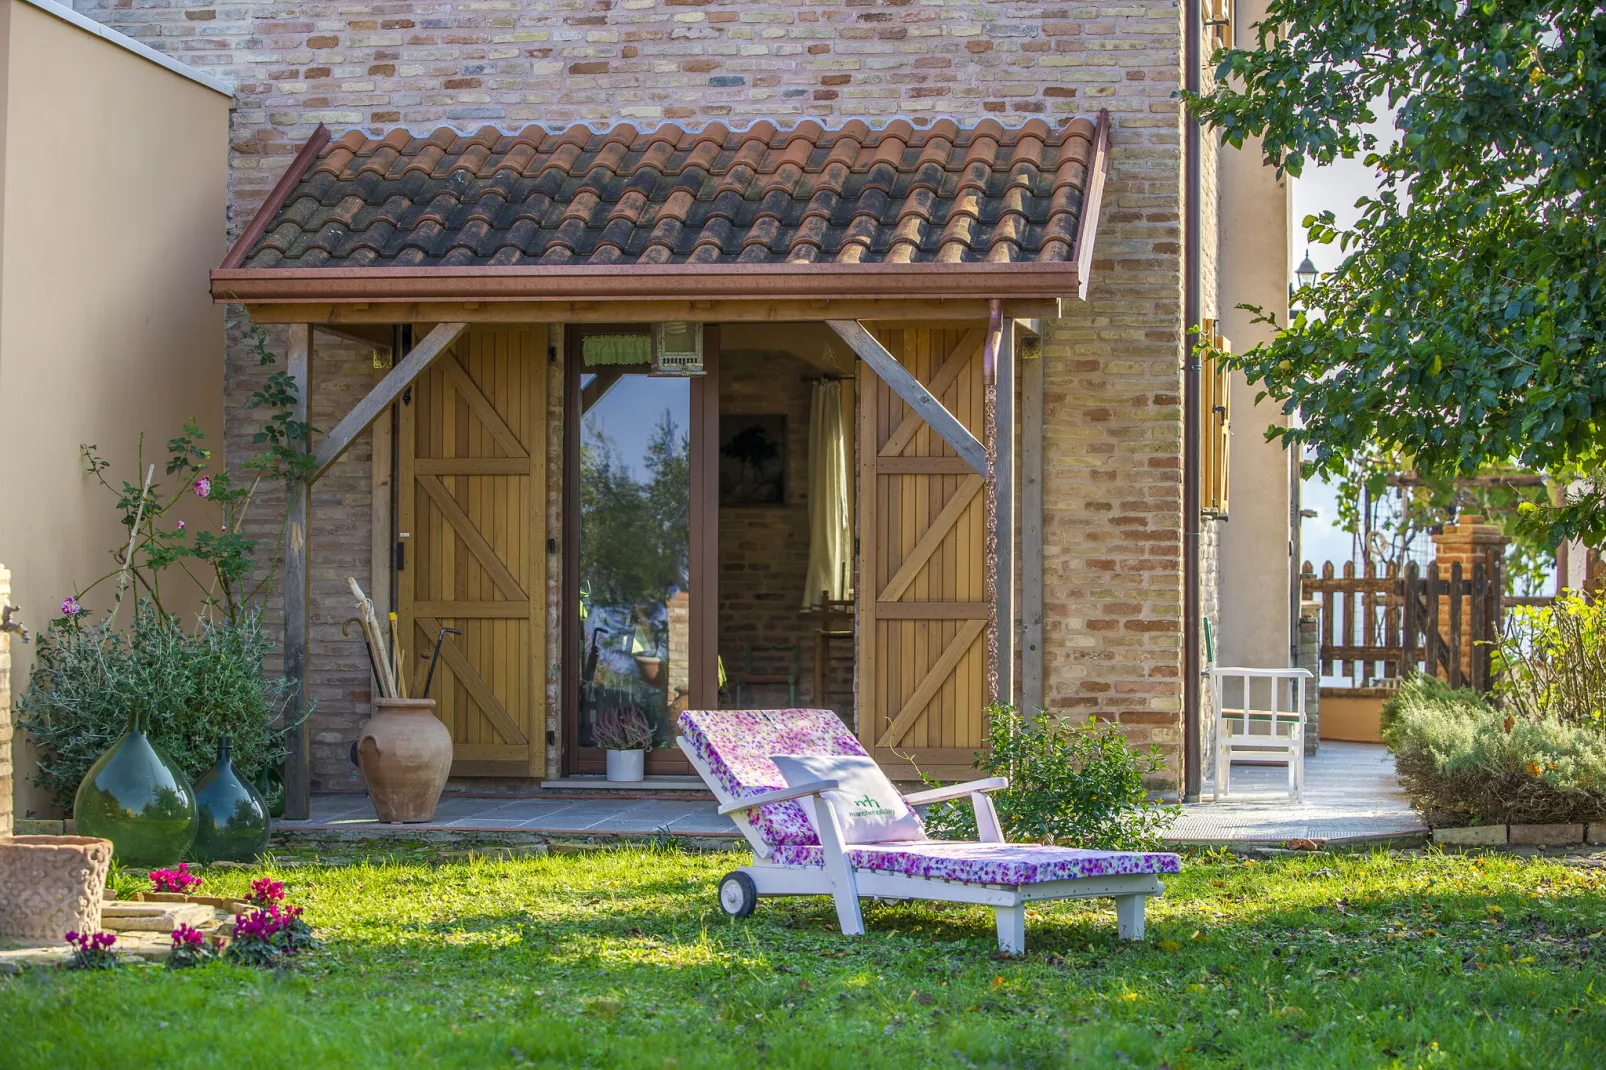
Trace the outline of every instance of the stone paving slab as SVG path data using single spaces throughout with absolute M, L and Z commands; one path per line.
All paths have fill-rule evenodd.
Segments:
M 1406 801 L 1395 776 L 1392 758 L 1380 744 L 1324 742 L 1317 756 L 1307 759 L 1305 802 L 1295 805 L 1287 799 L 1285 767 L 1234 765 L 1231 797 L 1209 802 L 1211 786 L 1207 781 L 1204 802 L 1185 805 L 1180 819 L 1165 838 L 1177 844 L 1272 843 L 1295 839 L 1339 841 L 1412 837 L 1427 831 Z M 276 830 L 293 836 L 335 832 L 401 838 L 428 832 L 651 837 L 664 827 L 677 836 L 738 838 L 731 819 L 718 814 L 714 801 L 672 798 L 530 797 L 450 795 L 443 797 L 431 824 L 381 824 L 365 795 L 313 795 L 311 819 L 303 822 L 276 821 Z
M 1175 843 L 1264 843 L 1300 839 L 1320 841 L 1406 838 L 1426 835 L 1426 825 L 1411 808 L 1399 786 L 1392 757 L 1383 745 L 1324 741 L 1317 755 L 1306 759 L 1304 802 L 1292 804 L 1286 790 L 1286 767 L 1234 764 L 1231 778 L 1232 794 L 1211 802 L 1213 781 L 1206 781 L 1201 803 L 1184 805 L 1182 816 L 1165 837 Z

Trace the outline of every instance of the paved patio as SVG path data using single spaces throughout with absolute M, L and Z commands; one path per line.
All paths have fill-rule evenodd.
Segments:
M 1232 799 L 1188 805 L 1167 838 L 1178 843 L 1276 843 L 1293 839 L 1344 841 L 1419 835 L 1426 831 L 1398 788 L 1391 757 L 1381 745 L 1327 742 L 1306 765 L 1306 797 L 1303 805 L 1290 804 L 1283 789 L 1287 773 L 1282 767 L 1235 766 Z M 379 822 L 367 797 L 355 794 L 315 794 L 310 821 L 277 821 L 276 829 L 294 834 L 328 834 L 403 837 L 423 832 L 472 833 L 526 833 L 544 837 L 651 836 L 665 829 L 676 836 L 729 838 L 736 834 L 729 819 L 718 815 L 711 799 L 666 782 L 657 793 L 651 780 L 627 797 L 609 793 L 601 784 L 574 792 L 544 791 L 530 795 L 448 794 L 441 801 L 434 821 L 426 825 L 386 825 Z
M 1306 760 L 1304 802 L 1293 805 L 1286 794 L 1286 766 L 1234 765 L 1232 776 L 1233 795 L 1218 802 L 1208 802 L 1213 784 L 1213 767 L 1200 803 L 1185 805 L 1183 815 L 1167 836 L 1178 843 L 1275 843 L 1295 839 L 1322 841 L 1364 840 L 1424 835 L 1428 830 L 1411 808 L 1398 784 L 1392 757 L 1381 744 L 1324 741 L 1317 755 Z

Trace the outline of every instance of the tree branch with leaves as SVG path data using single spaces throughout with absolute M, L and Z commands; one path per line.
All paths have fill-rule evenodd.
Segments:
M 1233 146 L 1258 137 L 1267 162 L 1296 177 L 1308 166 L 1359 157 L 1379 175 L 1379 192 L 1359 199 L 1356 225 L 1342 231 L 1330 210 L 1304 220 L 1311 243 L 1338 244 L 1344 256 L 1337 270 L 1295 294 L 1299 309 L 1273 339 L 1229 360 L 1300 421 L 1267 433 L 1308 452 L 1307 471 L 1340 475 L 1348 459 L 1370 450 L 1399 455 L 1424 476 L 1452 479 L 1503 464 L 1580 481 L 1559 502 L 1527 501 L 1520 506 L 1525 525 L 1542 542 L 1577 536 L 1597 545 L 1606 538 L 1606 486 L 1599 479 L 1606 446 L 1606 186 L 1606 7 L 1562 0 L 1434 1 L 1379 5 L 1319 0 L 1273 0 L 1251 47 L 1216 52 L 1217 82 L 1211 93 L 1185 96 L 1191 109 Z M 1392 135 L 1374 133 L 1382 115 L 1392 116 Z

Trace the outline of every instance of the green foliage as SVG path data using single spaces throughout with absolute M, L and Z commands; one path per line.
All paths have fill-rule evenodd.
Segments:
M 1410 460 L 1399 453 L 1368 449 L 1343 458 L 1341 473 L 1329 481 L 1335 491 L 1339 525 L 1353 535 L 1366 535 L 1370 544 L 1363 547 L 1369 560 L 1403 565 L 1411 548 L 1435 527 L 1473 514 L 1499 526 L 1510 540 L 1503 565 L 1508 590 L 1521 594 L 1537 594 L 1544 588 L 1554 564 L 1556 543 L 1526 520 L 1521 510 L 1546 504 L 1546 487 L 1482 482 L 1469 485 L 1450 476 L 1426 476 L 1413 472 Z M 1481 471 L 1483 477 L 1527 475 L 1507 466 L 1495 465 Z M 1413 485 L 1390 488 L 1389 477 L 1406 474 L 1417 477 Z
M 243 466 L 263 476 L 302 483 L 311 478 L 315 465 L 311 452 L 311 438 L 318 430 L 305 422 L 296 420 L 294 414 L 299 402 L 299 386 L 286 370 L 271 372 L 262 388 L 252 393 L 249 408 L 266 410 L 266 419 L 262 428 L 253 435 L 253 443 L 266 448 Z M 255 323 L 247 323 L 247 336 L 260 366 L 273 366 L 277 361 L 268 347 L 267 334 Z
M 137 696 L 146 703 L 146 735 L 194 780 L 215 762 L 218 737 L 232 737 L 234 765 L 247 781 L 283 759 L 282 728 L 275 727 L 294 686 L 289 680 L 264 678 L 262 664 L 273 643 L 254 612 L 243 612 L 236 621 L 199 621 L 195 632 L 186 631 L 177 619 L 163 617 L 147 599 L 137 603 L 132 628 L 117 628 L 110 613 L 96 622 L 58 621 L 39 637 L 30 687 L 17 699 L 17 722 L 40 751 L 34 782 L 50 790 L 57 805 L 70 812 L 75 792 L 88 769 L 124 732 L 132 699 Z
M 1575 593 L 1561 595 L 1551 606 L 1515 607 L 1499 637 L 1494 656 L 1496 691 L 1505 706 L 1531 721 L 1550 720 L 1606 733 L 1606 602 L 1589 600 Z
M 1415 808 L 1435 827 L 1493 823 L 1589 822 L 1606 818 L 1606 735 L 1595 729 L 1559 722 L 1551 718 L 1533 719 L 1497 709 L 1475 690 L 1453 689 L 1435 679 L 1419 675 L 1407 679 L 1383 707 L 1383 738 L 1394 756 L 1401 783 Z
M 1158 850 L 1162 834 L 1180 815 L 1180 807 L 1160 805 L 1148 800 L 1142 778 L 1164 767 L 1163 754 L 1154 746 L 1146 753 L 1132 751 L 1118 728 L 1094 718 L 1078 723 L 1041 710 L 1036 718 L 1025 718 L 1012 706 L 994 704 L 985 712 L 987 749 L 977 755 L 973 766 L 985 776 L 1006 776 L 1009 788 L 991 794 L 1005 838 L 1013 842 L 1055 843 L 1089 849 L 1114 850 Z M 936 838 L 975 839 L 977 834 L 973 807 L 967 799 L 933 806 L 926 816 L 927 831 Z
M 610 439 L 588 427 L 581 458 L 581 575 L 587 578 L 592 604 L 627 606 L 661 605 L 673 590 L 686 587 L 689 532 L 689 440 L 666 411 L 653 433 L 645 461 L 649 479 L 639 482 Z
M 1331 211 L 1305 220 L 1312 243 L 1339 243 L 1346 257 L 1335 272 L 1297 294 L 1302 309 L 1276 338 L 1235 358 L 1235 363 L 1301 420 L 1267 433 L 1313 449 L 1313 467 L 1336 475 L 1349 457 L 1370 448 L 1402 452 L 1424 475 L 1470 475 L 1494 463 L 1554 473 L 1598 470 L 1606 447 L 1606 426 L 1597 417 L 1606 391 L 1606 122 L 1606 9 L 1591 0 L 1450 0 L 1380 5 L 1318 0 L 1272 0 L 1253 47 L 1217 52 L 1217 87 L 1189 105 L 1231 145 L 1260 137 L 1267 160 L 1297 176 L 1305 165 L 1359 156 L 1381 176 L 1378 196 L 1361 198 L 1355 229 L 1340 233 Z M 1557 509 L 1537 502 L 1523 506 L 1526 521 L 1548 545 L 1570 531 L 1597 542 L 1606 535 L 1606 486 L 1592 486 Z M 1382 107 L 1392 113 L 1394 129 L 1381 138 L 1373 132 Z
M 316 429 L 293 418 L 298 398 L 297 385 L 287 373 L 277 372 L 251 397 L 250 408 L 266 410 L 265 422 L 253 440 L 266 448 L 231 473 L 205 445 L 205 435 L 192 420 L 167 445 L 166 476 L 177 477 L 169 488 L 153 479 L 147 486 L 143 435 L 137 453 L 134 482 L 124 479 L 115 484 L 107 477 L 111 466 L 92 444 L 79 446 L 88 474 L 115 497 L 115 507 L 127 536 L 109 550 L 114 568 L 89 584 L 75 590 L 79 600 L 107 580 L 118 579 L 117 600 L 127 585 L 152 602 L 165 620 L 163 577 L 176 570 L 196 585 L 205 604 L 234 621 L 269 590 L 278 562 L 278 546 L 262 575 L 254 576 L 259 541 L 244 533 L 244 518 L 262 478 L 303 480 L 311 476 L 310 438 Z M 192 498 L 204 502 L 212 518 L 192 533 L 183 521 L 174 522 L 169 515 Z M 274 363 L 262 330 L 252 323 L 249 338 L 261 364 Z M 287 512 L 278 532 L 281 546 Z
M 1594 1070 L 1606 1041 L 1601 930 L 1606 929 L 1606 873 L 1557 859 L 1419 853 L 1305 853 L 1256 862 L 1228 852 L 1195 853 L 1150 904 L 1146 943 L 1119 944 L 1108 900 L 1036 903 L 1027 922 L 1027 956 L 998 961 L 989 907 L 865 901 L 865 935 L 842 937 L 828 896 L 764 899 L 749 919 L 728 921 L 714 903 L 716 881 L 749 857 L 732 853 L 602 850 L 500 861 L 446 856 L 448 848 L 391 840 L 371 853 L 347 854 L 325 843 L 263 869 L 208 871 L 208 890 L 238 898 L 265 871 L 292 882 L 326 947 L 264 971 L 220 963 L 198 971 L 123 969 L 97 975 L 38 969 L 0 979 L 0 1051 L 15 1070 L 159 1064 L 166 1070 L 243 1066 L 415 1068 L 600 1067 L 640 1070 L 1027 1068 L 1184 1068 L 1527 1067 Z

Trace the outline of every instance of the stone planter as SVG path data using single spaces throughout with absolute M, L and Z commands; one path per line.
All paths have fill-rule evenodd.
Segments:
M 102 899 L 114 845 L 107 839 L 75 836 L 14 836 L 0 838 L 0 935 L 29 939 L 60 941 L 67 931 L 94 932 L 101 928 Z
M 606 778 L 608 782 L 641 782 L 644 778 L 645 750 L 615 750 L 611 749 L 606 751 Z
M 385 823 L 419 823 L 432 821 L 440 795 L 450 773 L 453 749 L 451 733 L 435 715 L 436 703 L 431 699 L 376 698 L 374 714 L 364 725 L 357 741 L 358 765 L 368 786 L 378 818 Z

